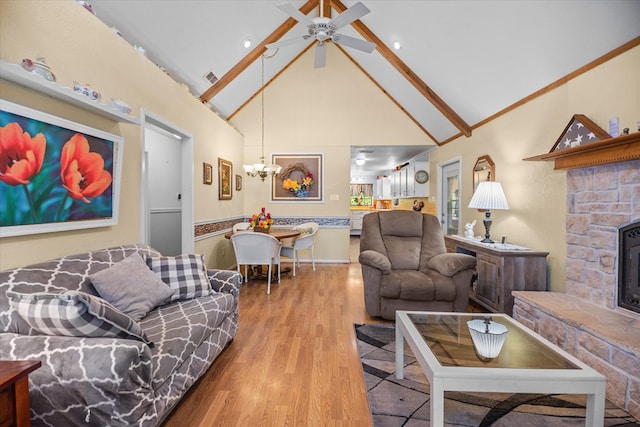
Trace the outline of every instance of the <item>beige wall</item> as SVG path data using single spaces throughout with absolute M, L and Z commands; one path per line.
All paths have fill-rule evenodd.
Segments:
M 133 114 L 139 117 L 141 107 L 188 133 L 194 138 L 195 222 L 243 215 L 243 198 L 237 196 L 231 201 L 217 201 L 217 175 L 212 186 L 202 185 L 202 161 L 217 165 L 218 156 L 232 161 L 234 165 L 241 165 L 243 156 L 243 139 L 241 135 L 190 95 L 149 60 L 136 52 L 128 43 L 74 1 L 0 1 L 0 57 L 7 62 L 18 63 L 23 59 L 44 56 L 56 75 L 58 83 L 71 87 L 74 80 L 89 84 L 102 93 L 104 101 L 109 102 L 111 97 L 124 100 L 133 107 Z M 119 222 L 117 226 L 75 231 L 6 238 L 0 240 L 0 269 L 118 244 L 139 242 L 140 192 L 142 136 L 140 125 L 118 123 L 62 102 L 0 80 L 0 96 L 4 99 L 112 133 L 123 136 L 125 141 Z M 217 237 L 196 242 L 196 251 L 207 254 L 209 266 L 220 264 L 225 258 Z
M 620 129 L 628 127 L 635 132 L 635 122 L 640 119 L 640 47 L 636 47 L 558 88 L 475 130 L 471 138 L 460 138 L 432 152 L 430 157 L 431 175 L 436 177 L 438 164 L 457 156 L 462 157 L 462 181 L 461 194 L 462 206 L 468 205 L 472 192 L 472 170 L 477 157 L 489 154 L 495 163 L 497 181 L 501 182 L 510 206 L 510 211 L 493 211 L 492 237 L 507 235 L 510 242 L 549 252 L 550 286 L 553 291 L 564 291 L 566 250 L 565 238 L 566 200 L 566 170 L 553 170 L 553 162 L 529 162 L 521 159 L 549 152 L 574 114 L 585 114 L 607 132 L 609 117 L 619 117 Z M 470 209 L 462 209 L 462 224 L 477 219 L 476 234 L 483 234 L 482 214 Z M 431 194 L 436 194 L 436 183 L 433 179 Z

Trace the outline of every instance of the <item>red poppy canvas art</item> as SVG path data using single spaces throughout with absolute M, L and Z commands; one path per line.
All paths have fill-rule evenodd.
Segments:
M 113 225 L 117 223 L 119 176 L 123 138 L 0 99 L 0 198 L 3 202 L 0 208 L 0 237 L 39 233 Z

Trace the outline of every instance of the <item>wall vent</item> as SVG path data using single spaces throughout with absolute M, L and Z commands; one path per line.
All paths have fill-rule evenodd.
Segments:
M 204 76 L 204 77 L 209 83 L 213 85 L 214 84 L 218 81 L 218 77 L 215 75 L 213 71 L 208 71 Z

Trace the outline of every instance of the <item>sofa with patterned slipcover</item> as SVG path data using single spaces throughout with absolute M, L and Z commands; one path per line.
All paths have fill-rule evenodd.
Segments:
M 198 378 L 204 374 L 218 355 L 233 340 L 238 328 L 238 296 L 242 280 L 236 271 L 206 269 L 202 255 L 163 256 L 152 248 L 144 245 L 126 245 L 70 256 L 0 272 L 0 360 L 39 360 L 43 365 L 28 376 L 32 424 L 50 426 L 74 425 L 147 426 L 159 425 Z

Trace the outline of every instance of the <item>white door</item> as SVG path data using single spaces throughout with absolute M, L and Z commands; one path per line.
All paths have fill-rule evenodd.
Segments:
M 440 166 L 440 170 L 441 182 L 439 194 L 440 198 L 439 202 L 441 223 L 445 234 L 452 235 L 458 235 L 460 231 L 460 161 L 456 160 L 444 164 Z
M 181 157 L 181 148 L 182 140 L 159 129 L 152 125 L 146 125 L 145 130 L 145 144 L 148 172 L 149 244 L 164 255 L 170 256 L 182 253 L 182 230 Z

